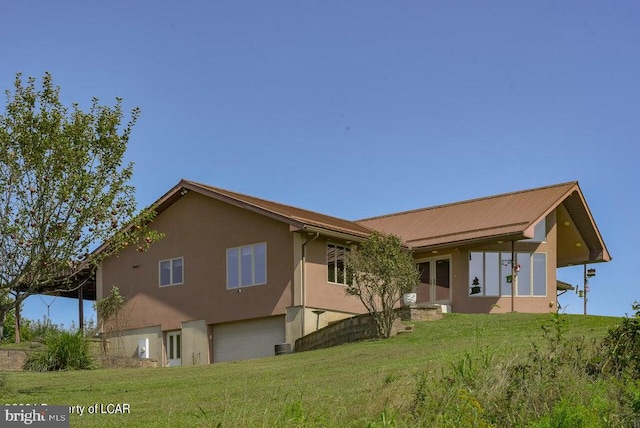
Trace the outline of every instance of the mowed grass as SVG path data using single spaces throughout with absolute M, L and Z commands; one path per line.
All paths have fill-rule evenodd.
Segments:
M 549 322 L 551 315 L 517 314 L 485 315 L 449 314 L 441 321 L 414 323 L 415 332 L 390 339 L 349 344 L 327 349 L 253 360 L 193 367 L 142 369 L 117 369 L 47 373 L 13 372 L 2 374 L 4 387 L 0 381 L 1 404 L 26 403 L 41 403 L 85 406 L 85 415 L 71 415 L 71 427 L 182 427 L 363 426 L 382 421 L 383 413 L 406 411 L 413 401 L 418 375 L 424 373 L 439 374 L 466 352 L 489 350 L 496 358 L 513 359 L 531 352 L 531 341 L 541 341 L 543 324 Z M 563 315 L 568 337 L 575 336 L 597 339 L 604 337 L 609 328 L 620 322 L 620 318 L 572 315 Z M 130 414 L 88 413 L 89 407 L 123 403 L 130 406 Z

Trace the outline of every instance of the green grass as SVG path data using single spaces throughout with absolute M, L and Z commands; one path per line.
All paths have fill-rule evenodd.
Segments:
M 0 349 L 15 350 L 31 350 L 42 347 L 42 344 L 37 342 L 24 341 L 19 343 L 4 343 L 0 344 Z
M 24 403 L 68 404 L 88 407 L 97 404 L 128 403 L 132 411 L 128 414 L 117 415 L 99 414 L 71 415 L 71 427 L 180 427 L 363 426 L 391 426 L 396 414 L 409 406 L 415 393 L 418 373 L 431 373 L 435 376 L 465 353 L 485 349 L 490 350 L 496 358 L 510 360 L 530 353 L 530 342 L 541 340 L 542 332 L 541 325 L 550 319 L 549 315 L 516 314 L 488 315 L 448 314 L 442 321 L 417 323 L 413 333 L 382 341 L 372 341 L 345 345 L 327 349 L 247 361 L 192 367 L 145 369 L 123 369 L 43 373 L 17 372 L 7 373 L 0 395 L 3 404 Z M 568 337 L 602 338 L 610 327 L 620 322 L 621 318 L 571 315 L 564 315 Z

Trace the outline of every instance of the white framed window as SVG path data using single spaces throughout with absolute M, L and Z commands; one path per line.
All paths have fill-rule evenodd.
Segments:
M 327 244 L 327 282 L 342 285 L 352 285 L 352 276 L 346 272 L 346 257 L 350 250 L 349 247 L 333 244 Z
M 511 252 L 469 252 L 469 296 L 490 296 L 495 297 L 511 295 L 512 273 Z M 546 296 L 547 292 L 547 253 L 539 253 L 517 252 L 516 257 L 516 263 L 520 265 L 520 269 L 517 275 L 517 281 L 516 296 Z
M 248 286 L 266 284 L 267 280 L 267 266 L 266 259 L 267 247 L 265 242 L 255 244 L 227 249 L 227 289 L 233 289 Z
M 183 257 L 176 258 L 159 261 L 159 283 L 160 287 L 176 285 L 179 285 L 183 283 Z

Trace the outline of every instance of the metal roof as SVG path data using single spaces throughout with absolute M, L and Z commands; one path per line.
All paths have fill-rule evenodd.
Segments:
M 203 184 L 187 180 L 182 180 L 156 203 L 156 210 L 159 214 L 183 195 L 185 190 L 192 191 L 244 208 L 289 224 L 293 230 L 321 231 L 327 233 L 332 232 L 349 236 L 364 238 L 370 234 L 372 230 L 362 225 L 346 220 L 295 207 Z
M 535 225 L 562 203 L 579 229 L 591 253 L 590 261 L 609 261 L 610 257 L 594 222 L 577 182 L 570 182 L 548 186 L 464 201 L 370 218 L 357 221 L 360 225 L 389 234 L 395 234 L 414 249 L 428 249 L 457 246 L 471 243 L 532 238 Z

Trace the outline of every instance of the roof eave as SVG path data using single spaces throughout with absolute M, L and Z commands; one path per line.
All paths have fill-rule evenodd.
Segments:
M 487 237 L 475 238 L 448 242 L 439 244 L 416 246 L 411 247 L 412 251 L 415 252 L 431 251 L 464 247 L 485 244 L 493 244 L 500 243 L 499 241 L 507 242 L 512 241 L 516 242 L 525 239 L 532 238 L 529 236 L 525 236 L 524 233 L 518 233 L 494 235 Z
M 320 235 L 328 237 L 345 241 L 350 241 L 361 242 L 366 239 L 367 235 L 356 233 L 351 233 L 344 231 L 340 231 L 332 229 L 317 226 L 313 225 L 304 225 L 298 230 L 311 233 L 319 233 Z

